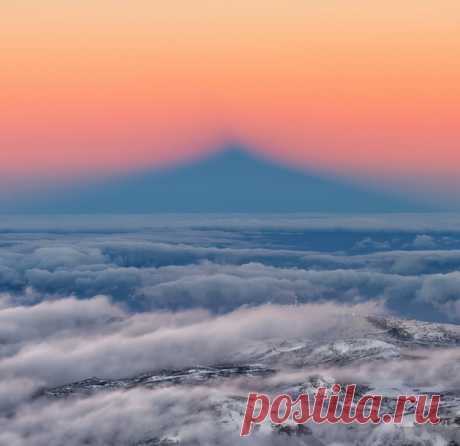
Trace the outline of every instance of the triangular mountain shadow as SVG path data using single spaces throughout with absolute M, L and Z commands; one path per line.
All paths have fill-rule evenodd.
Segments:
M 104 181 L 89 183 L 63 192 L 51 199 L 36 200 L 32 210 L 37 212 L 70 213 L 139 213 L 162 212 L 345 212 L 395 212 L 428 210 L 401 198 L 389 195 L 334 179 L 323 177 L 280 165 L 252 154 L 239 148 L 230 148 L 191 163 L 166 169 L 145 171 L 114 177 Z

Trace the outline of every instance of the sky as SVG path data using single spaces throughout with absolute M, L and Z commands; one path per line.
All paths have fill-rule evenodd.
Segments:
M 460 152 L 458 118 L 460 114 L 460 3 L 455 0 L 419 0 L 372 2 L 361 0 L 328 0 L 317 2 L 304 0 L 162 1 L 153 0 L 111 1 L 19 0 L 2 5 L 0 32 L 0 187 L 10 195 L 35 182 L 78 180 L 165 166 L 201 157 L 234 140 L 278 162 L 350 178 L 366 184 L 378 184 L 397 191 L 411 190 L 414 194 L 458 203 Z

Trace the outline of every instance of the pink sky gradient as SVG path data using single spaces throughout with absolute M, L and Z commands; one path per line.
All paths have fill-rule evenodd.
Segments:
M 267 0 L 216 2 L 195 0 L 185 3 L 138 0 L 131 2 L 93 1 L 67 2 L 48 0 L 33 3 L 22 0 L 4 5 L 0 22 L 0 173 L 3 185 L 22 182 L 21 178 L 74 178 L 160 166 L 199 156 L 234 140 L 275 159 L 310 169 L 323 170 L 366 181 L 380 181 L 400 187 L 407 183 L 426 192 L 442 190 L 455 199 L 460 189 L 460 82 L 460 4 L 456 1 L 421 0 L 374 2 L 359 0 L 318 2 Z

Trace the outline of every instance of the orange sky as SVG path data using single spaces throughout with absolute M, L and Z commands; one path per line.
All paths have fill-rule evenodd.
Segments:
M 7 179 L 22 176 L 72 176 L 84 173 L 109 172 L 160 165 L 217 148 L 228 140 L 237 141 L 285 162 L 362 178 L 421 180 L 427 188 L 460 186 L 460 81 L 460 2 L 452 0 L 415 0 L 376 2 L 357 0 L 303 1 L 259 0 L 205 1 L 109 0 L 17 0 L 3 4 L 0 20 L 0 176 Z

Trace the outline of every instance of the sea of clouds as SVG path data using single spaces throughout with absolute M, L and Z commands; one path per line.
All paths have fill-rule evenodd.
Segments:
M 245 352 L 269 339 L 334 339 L 351 327 L 359 333 L 360 316 L 381 314 L 454 324 L 460 323 L 460 217 L 452 215 L 404 216 L 316 216 L 237 216 L 189 216 L 5 217 L 0 224 L 0 445 L 25 446 L 133 445 L 148 436 L 160 438 L 177 419 L 184 444 L 239 444 L 238 431 L 223 432 L 203 408 L 226 400 L 229 393 L 244 398 L 249 388 L 244 380 L 212 387 L 140 389 L 102 393 L 86 398 L 47 402 L 34 397 L 38 391 L 96 376 L 104 378 L 127 378 L 149 370 L 174 369 L 244 360 Z M 442 381 L 447 388 L 459 388 L 458 349 L 432 353 L 416 373 L 411 362 L 400 361 L 382 369 L 375 365 L 332 371 L 336 376 L 364 378 L 380 373 L 382 382 L 411 376 L 414 384 L 427 385 Z M 362 440 L 331 427 L 324 431 L 325 444 L 358 444 Z M 253 437 L 251 444 L 298 444 L 296 439 L 258 436 Z M 361 435 L 365 438 L 374 434 L 373 444 L 385 444 L 392 427 L 383 427 Z M 259 382 L 261 388 L 273 378 L 289 381 L 292 371 Z

